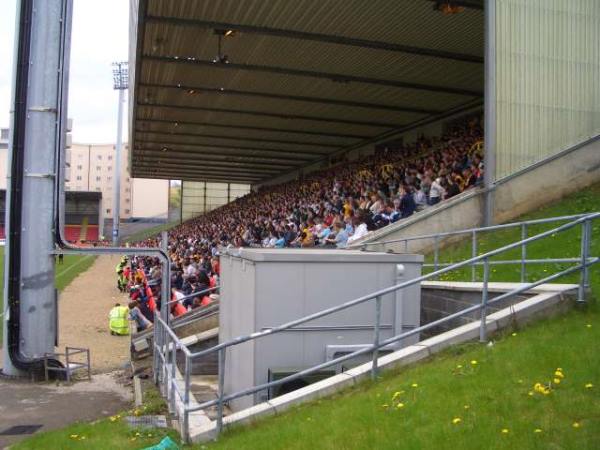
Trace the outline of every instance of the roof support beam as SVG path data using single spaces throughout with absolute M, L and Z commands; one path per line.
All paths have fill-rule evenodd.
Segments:
M 150 155 L 167 156 L 177 158 L 193 158 L 206 161 L 210 160 L 215 161 L 240 162 L 244 162 L 262 164 L 269 164 L 283 166 L 303 165 L 314 159 L 304 159 L 280 156 L 272 156 L 256 155 L 245 153 L 235 153 L 231 154 L 199 152 L 191 150 L 179 149 L 172 149 L 164 151 L 162 149 L 145 147 L 140 149 L 135 149 L 133 154 L 134 158 Z M 133 162 L 135 166 L 135 158 Z
M 234 165 L 222 165 L 210 163 L 200 165 L 198 164 L 193 165 L 179 164 L 178 162 L 158 160 L 156 161 L 145 161 L 139 161 L 138 168 L 146 167 L 159 170 L 164 169 L 170 169 L 182 171 L 189 170 L 201 170 L 222 171 L 232 173 L 246 173 L 250 172 L 259 174 L 270 175 L 280 173 L 283 169 L 271 169 L 255 167 L 241 167 Z
M 369 48 L 411 54 L 482 64 L 484 59 L 479 56 L 419 47 L 407 45 L 362 39 L 341 36 L 273 28 L 230 23 L 173 17 L 161 17 L 149 15 L 145 20 L 150 23 L 168 23 L 177 26 L 186 26 L 195 28 L 236 30 L 248 34 L 264 35 L 312 41 L 365 48 Z M 462 3 L 473 3 L 471 2 L 458 2 Z
M 229 124 L 195 121 L 182 121 L 167 119 L 141 118 L 137 118 L 135 122 L 148 123 L 166 123 L 175 126 L 181 125 L 190 126 L 205 126 L 229 129 L 238 129 L 269 132 L 284 133 L 292 133 L 302 135 L 317 136 L 336 137 L 350 139 L 364 139 L 370 137 L 370 136 L 362 134 L 346 134 L 316 131 L 300 130 L 263 127 L 248 126 L 235 124 Z
M 284 163 L 259 163 L 248 161 L 241 161 L 204 158 L 197 158 L 182 156 L 178 156 L 164 153 L 162 154 L 156 154 L 154 153 L 141 156 L 136 156 L 136 162 L 153 162 L 158 164 L 159 161 L 164 162 L 182 165 L 201 165 L 205 164 L 211 166 L 234 167 L 256 169 L 262 169 L 275 172 L 294 167 L 296 166 L 294 164 Z
M 191 155 L 201 156 L 207 158 L 222 158 L 225 160 L 229 158 L 242 158 L 251 159 L 255 161 L 273 162 L 274 163 L 286 161 L 296 162 L 300 164 L 315 160 L 313 156 L 300 156 L 296 153 L 282 154 L 276 151 L 262 152 L 242 152 L 219 150 L 219 152 L 210 151 L 213 147 L 207 146 L 208 151 L 199 151 L 197 146 L 193 148 L 187 147 L 179 148 L 171 147 L 171 148 L 160 145 L 157 147 L 152 147 L 152 143 L 133 149 L 133 155 L 136 156 L 138 152 L 142 155 L 149 153 L 168 153 L 171 155 Z
M 189 176 L 187 175 L 182 178 L 181 175 L 177 175 L 171 176 L 167 174 L 155 174 L 143 172 L 135 173 L 135 177 L 140 178 L 158 179 L 177 180 L 187 181 L 194 182 L 205 182 L 226 183 L 249 184 L 251 185 L 259 183 L 262 180 L 250 179 L 236 179 L 224 178 L 212 176 Z
M 281 100 L 288 100 L 306 102 L 321 104 L 327 104 L 346 107 L 356 107 L 370 109 L 374 109 L 413 113 L 418 114 L 437 114 L 442 111 L 423 108 L 363 102 L 304 96 L 286 95 L 262 92 L 246 91 L 233 89 L 213 88 L 202 86 L 193 86 L 177 84 L 140 83 L 139 87 L 163 89 L 177 89 L 189 92 L 190 91 L 210 93 L 214 93 L 225 96 L 239 96 L 276 99 Z
M 302 120 L 320 122 L 337 123 L 351 125 L 367 126 L 383 128 L 394 128 L 402 125 L 386 122 L 372 122 L 342 119 L 338 118 L 309 116 L 267 112 L 252 110 L 244 110 L 221 108 L 208 107 L 189 105 L 146 102 L 138 102 L 137 105 L 141 107 L 164 108 L 192 111 L 202 111 L 222 113 L 229 113 L 265 117 L 271 117 L 292 120 Z
M 170 64 L 200 67 L 215 67 L 226 70 L 237 70 L 282 75 L 288 75 L 321 79 L 326 79 L 331 81 L 344 83 L 353 82 L 433 92 L 450 94 L 473 97 L 480 97 L 484 92 L 467 89 L 455 88 L 438 85 L 431 85 L 394 80 L 390 80 L 346 74 L 324 72 L 273 66 L 239 63 L 223 63 L 189 57 L 161 56 L 155 56 L 144 54 L 143 58 L 149 61 L 162 62 Z
M 190 143 L 159 140 L 154 140 L 136 139 L 136 142 L 142 145 L 157 145 L 161 147 L 161 149 L 170 147 L 171 146 L 184 146 L 188 148 L 202 148 L 213 149 L 247 150 L 250 152 L 238 153 L 238 156 L 254 156 L 247 153 L 251 152 L 261 152 L 263 156 L 276 158 L 281 155 L 295 155 L 297 160 L 310 160 L 315 157 L 323 156 L 329 154 L 329 152 L 313 152 L 276 149 L 263 148 L 240 146 L 234 146 L 206 144 Z M 233 153 L 228 153 L 224 152 L 223 155 L 233 156 Z
M 267 176 L 272 175 L 277 172 L 248 168 L 248 169 L 232 167 L 231 168 L 213 167 L 209 165 L 198 167 L 189 167 L 178 165 L 172 165 L 163 164 L 159 165 L 152 163 L 144 163 L 138 167 L 139 169 L 144 168 L 157 171 L 165 170 L 172 171 L 176 171 L 181 173 L 190 172 L 197 173 L 195 172 L 204 173 L 219 173 L 237 175 L 255 174 L 257 176 Z
M 243 181 L 254 182 L 266 178 L 266 176 L 256 174 L 254 175 L 250 172 L 242 174 L 243 173 L 238 174 L 230 172 L 220 171 L 215 171 L 189 170 L 189 171 L 173 169 L 155 169 L 147 167 L 149 168 L 143 168 L 135 173 L 137 178 L 138 173 L 142 173 L 152 175 L 161 175 L 168 176 L 172 178 L 179 177 L 193 176 L 198 177 L 217 177 L 224 180 L 237 181 Z
M 217 135 L 201 133 L 170 132 L 151 130 L 144 130 L 139 128 L 134 131 L 137 133 L 143 133 L 162 136 L 184 137 L 207 138 L 213 138 L 217 139 L 241 141 L 282 144 L 287 144 L 303 146 L 338 148 L 341 145 L 312 143 L 303 142 L 255 138 L 241 137 L 226 135 Z

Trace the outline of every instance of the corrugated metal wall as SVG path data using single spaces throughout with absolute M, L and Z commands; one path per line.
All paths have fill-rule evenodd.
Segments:
M 600 133 L 600 0 L 496 0 L 496 82 L 497 110 L 496 179 L 501 178 L 544 159 Z
M 200 215 L 212 210 L 249 193 L 250 191 L 250 185 L 244 184 L 183 181 L 182 181 L 182 217 L 184 221 Z

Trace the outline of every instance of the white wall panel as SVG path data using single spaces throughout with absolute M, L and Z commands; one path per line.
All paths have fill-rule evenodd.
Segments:
M 182 217 L 184 221 L 203 214 L 224 205 L 229 202 L 250 192 L 250 185 L 244 184 L 235 184 L 207 182 L 182 181 Z
M 497 125 L 496 178 L 502 178 L 590 138 L 600 134 L 600 0 L 496 0 L 496 48 L 497 54 L 496 75 Z

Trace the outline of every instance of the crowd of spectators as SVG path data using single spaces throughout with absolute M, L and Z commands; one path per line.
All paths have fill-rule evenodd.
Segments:
M 453 127 L 441 137 L 431 139 L 422 135 L 412 144 L 382 149 L 358 160 L 311 173 L 302 179 L 263 188 L 174 228 L 169 233 L 168 249 L 171 260 L 173 299 L 185 298 L 182 302 L 175 302 L 171 313 L 176 316 L 190 309 L 208 304 L 216 294 L 202 293 L 195 297 L 190 295 L 202 292 L 218 284 L 219 269 L 218 256 L 219 247 L 309 248 L 314 247 L 343 248 L 362 238 L 368 233 L 408 217 L 416 212 L 435 205 L 479 184 L 482 180 L 484 168 L 480 151 L 483 134 L 480 118 L 472 118 Z M 153 270 L 157 269 L 151 260 L 141 258 L 141 266 Z M 137 243 L 144 246 L 158 246 L 158 237 Z

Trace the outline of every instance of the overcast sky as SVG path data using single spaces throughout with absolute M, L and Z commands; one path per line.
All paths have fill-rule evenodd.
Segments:
M 112 87 L 112 70 L 111 63 L 115 61 L 126 61 L 128 57 L 128 24 L 129 0 L 74 0 L 69 107 L 68 116 L 73 119 L 73 141 L 79 143 L 110 143 L 116 141 L 117 103 L 117 94 Z M 9 118 L 16 0 L 0 0 L 0 127 L 8 127 Z M 126 139 L 126 120 L 124 120 L 124 139 Z

